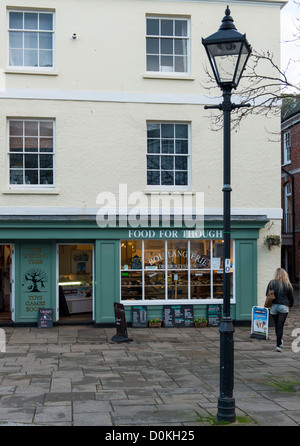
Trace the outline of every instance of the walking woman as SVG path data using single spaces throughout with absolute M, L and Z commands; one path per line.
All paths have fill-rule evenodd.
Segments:
M 267 294 L 270 288 L 274 290 L 275 298 L 270 309 L 270 313 L 272 316 L 275 324 L 276 342 L 276 351 L 281 352 L 283 343 L 282 339 L 284 326 L 289 310 L 294 304 L 293 289 L 288 276 L 287 272 L 282 268 L 278 268 L 275 273 L 274 279 L 269 282 L 266 293 Z

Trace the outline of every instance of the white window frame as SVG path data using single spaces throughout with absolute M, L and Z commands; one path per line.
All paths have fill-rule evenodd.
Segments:
M 190 18 L 185 16 L 166 16 L 146 15 L 146 28 L 145 33 L 146 37 L 145 41 L 146 45 L 146 55 L 145 59 L 146 73 L 151 74 L 157 74 L 168 77 L 171 76 L 173 77 L 188 76 L 190 73 Z M 147 56 L 153 54 L 147 52 L 147 39 L 155 38 L 159 39 L 159 50 L 158 54 L 159 60 L 161 63 L 161 58 L 163 54 L 161 51 L 161 39 L 185 39 L 187 42 L 187 55 L 186 53 L 187 61 L 187 66 L 185 71 L 175 71 L 175 64 L 174 60 L 175 52 L 173 47 L 173 54 L 165 54 L 165 56 L 173 56 L 173 70 L 171 71 L 162 68 L 164 67 L 160 62 L 158 70 L 148 70 L 147 63 Z M 173 35 L 167 36 L 159 34 L 155 35 L 151 35 L 147 34 L 147 20 L 150 19 L 159 20 L 159 24 L 163 20 L 182 20 L 186 21 L 187 25 L 187 36 L 176 36 L 173 32 Z
M 144 253 L 145 249 L 144 244 L 144 238 L 142 241 L 142 269 L 122 269 L 122 265 L 120 265 L 120 302 L 127 306 L 136 305 L 140 305 L 144 304 L 148 305 L 179 304 L 212 304 L 223 303 L 223 297 L 221 298 L 193 299 L 191 296 L 191 272 L 197 270 L 192 268 L 191 269 L 190 254 L 190 245 L 193 240 L 187 239 L 183 240 L 188 242 L 188 252 L 187 256 L 188 260 L 188 268 L 183 271 L 188 271 L 188 299 L 168 299 L 168 271 L 177 271 L 174 269 L 167 267 L 167 256 L 165 256 L 165 265 L 164 269 L 155 269 L 152 271 L 160 271 L 165 273 L 165 298 L 154 300 L 145 299 L 145 271 L 150 272 L 145 268 L 144 261 Z M 136 300 L 122 299 L 122 272 L 142 272 L 142 299 Z M 236 278 L 235 257 L 235 240 L 232 239 L 232 257 L 233 262 L 230 269 L 231 271 L 233 283 L 232 288 L 232 297 L 230 300 L 230 304 L 236 304 L 236 291 L 235 282 Z M 212 266 L 205 271 L 210 271 L 211 282 L 210 280 L 210 291 L 212 297 L 213 295 L 213 274 L 216 270 L 213 267 L 213 241 L 221 241 L 217 239 L 205 239 L 210 241 L 210 265 Z M 166 253 L 167 251 L 167 241 L 175 241 L 178 239 L 169 239 L 164 241 L 164 247 Z M 120 252 L 120 260 L 121 258 L 121 243 L 127 239 L 122 239 L 119 246 Z M 224 274 L 223 269 L 218 271 L 222 274 Z M 126 241 L 132 240 L 131 238 Z M 199 268 L 197 271 L 201 271 Z
M 287 130 L 287 131 L 283 133 L 283 158 L 284 164 L 292 163 L 291 162 L 291 135 L 290 130 Z
M 56 138 L 55 133 L 56 125 L 55 119 L 37 118 L 9 118 L 7 121 L 7 179 L 9 189 L 21 189 L 25 190 L 29 189 L 34 190 L 40 189 L 45 190 L 51 190 L 55 189 L 56 180 L 55 176 L 56 168 L 56 164 L 55 160 L 56 156 Z M 40 152 L 39 149 L 35 152 L 26 152 L 24 146 L 24 124 L 23 127 L 23 148 L 22 152 L 18 152 L 10 151 L 10 123 L 11 121 L 29 122 L 27 121 L 50 122 L 53 124 L 53 152 Z M 10 155 L 19 155 L 26 155 L 24 154 L 43 155 L 52 155 L 53 163 L 52 171 L 53 173 L 53 184 L 16 184 L 10 183 Z M 23 182 L 24 180 L 24 173 L 25 165 L 23 160 Z M 38 171 L 43 170 L 38 165 Z M 40 140 L 40 135 L 38 135 L 38 139 Z
M 288 181 L 285 185 L 284 190 L 284 206 L 285 232 L 292 232 L 292 218 L 291 220 L 292 214 L 292 202 L 290 197 L 292 196 L 292 183 Z
M 291 182 L 287 182 L 285 186 L 285 194 L 287 197 L 292 195 L 292 186 L 291 188 L 292 183 Z
M 154 121 L 150 120 L 152 121 L 147 121 L 146 126 L 146 186 L 148 191 L 189 191 L 191 182 L 191 122 L 171 121 Z M 147 176 L 148 172 L 147 161 L 147 156 L 152 154 L 148 152 L 148 125 L 152 124 L 160 124 L 158 125 L 167 124 L 172 124 L 177 125 L 177 124 L 181 125 L 182 124 L 187 125 L 188 131 L 188 154 L 181 154 L 187 157 L 187 185 L 161 185 L 163 184 L 155 185 L 148 185 Z M 161 152 L 158 154 L 160 156 L 167 155 Z M 175 175 L 176 170 L 175 165 L 173 170 Z M 176 155 L 174 146 L 174 159 Z M 174 137 L 174 142 L 176 141 L 176 137 Z M 160 173 L 163 171 L 160 167 Z M 162 138 L 160 134 L 160 141 Z M 156 155 L 154 152 L 153 155 Z
M 7 11 L 7 59 L 8 63 L 7 63 L 9 71 L 22 71 L 27 72 L 34 71 L 44 73 L 53 72 L 55 67 L 55 12 L 52 10 L 28 9 L 18 9 L 8 8 Z M 23 58 L 23 65 L 10 65 L 10 32 L 31 32 L 39 34 L 44 32 L 52 34 L 52 65 L 43 67 L 44 66 L 24 65 L 24 55 Z M 10 22 L 9 18 L 11 12 L 23 13 L 46 14 L 51 14 L 53 18 L 52 23 L 52 30 L 38 30 L 16 29 L 10 28 Z M 24 53 L 24 41 L 22 49 Z M 38 54 L 39 52 L 39 48 L 37 48 Z

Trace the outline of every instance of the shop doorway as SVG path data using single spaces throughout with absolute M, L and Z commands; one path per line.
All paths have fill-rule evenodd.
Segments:
M 91 323 L 94 319 L 93 315 L 94 277 L 93 265 L 94 254 L 93 245 L 89 244 L 59 244 L 57 248 L 58 256 L 58 292 L 57 319 L 61 323 Z
M 13 245 L 9 244 L 1 244 L 0 247 L 0 323 L 13 321 L 13 312 L 14 304 L 13 300 L 14 292 L 13 263 L 13 258 L 14 252 Z

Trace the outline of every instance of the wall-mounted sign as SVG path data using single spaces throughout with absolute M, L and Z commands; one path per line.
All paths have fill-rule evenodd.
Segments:
M 194 325 L 193 310 L 193 305 L 167 305 L 163 307 L 163 318 L 165 327 L 191 327 Z

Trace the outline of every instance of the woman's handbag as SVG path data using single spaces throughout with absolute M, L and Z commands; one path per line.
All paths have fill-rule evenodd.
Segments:
M 264 307 L 269 308 L 270 308 L 275 298 L 275 295 L 274 290 L 270 289 L 269 288 L 265 302 Z

